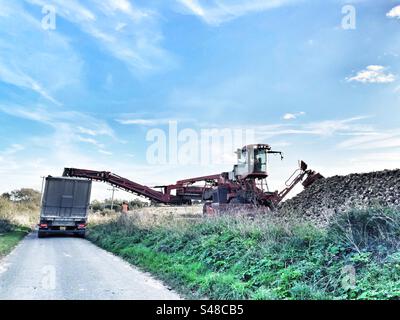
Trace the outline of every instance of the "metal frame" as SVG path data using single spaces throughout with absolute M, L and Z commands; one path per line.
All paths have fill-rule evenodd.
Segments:
M 205 206 L 205 212 L 211 208 L 213 192 L 221 188 L 227 191 L 227 199 L 224 199 L 228 204 L 232 202 L 251 205 L 267 207 L 272 210 L 277 206 L 298 183 L 302 182 L 303 186 L 307 187 L 322 176 L 314 171 L 307 169 L 307 164 L 301 160 L 299 167 L 286 182 L 286 187 L 282 190 L 273 192 L 265 191 L 261 188 L 257 186 L 257 182 L 264 182 L 268 175 L 266 170 L 260 173 L 248 171 L 247 175 L 241 176 L 236 173 L 237 164 L 231 173 L 225 172 L 218 174 L 211 175 L 179 180 L 175 184 L 153 187 L 163 191 L 158 191 L 146 186 L 122 177 L 108 171 L 97 171 L 84 169 L 70 168 L 65 168 L 62 176 L 85 178 L 91 180 L 105 182 L 110 184 L 115 187 L 147 198 L 155 202 L 167 204 L 188 204 L 195 200 L 206 201 Z M 245 146 L 237 152 L 248 153 L 248 150 L 262 149 L 266 150 L 266 154 L 279 154 L 283 157 L 281 151 L 271 151 L 271 147 L 266 144 L 256 144 Z M 203 182 L 204 186 L 195 186 L 194 183 Z M 175 189 L 176 195 L 171 194 Z

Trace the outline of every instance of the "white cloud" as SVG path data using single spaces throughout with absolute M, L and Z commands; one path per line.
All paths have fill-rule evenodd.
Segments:
M 46 99 L 60 106 L 60 103 L 54 98 L 44 89 L 40 83 L 33 79 L 27 74 L 20 70 L 19 71 L 19 67 L 14 65 L 12 70 L 6 61 L 0 61 L 0 80 L 7 83 L 20 87 L 31 90 L 37 93 Z
M 120 118 L 114 119 L 119 123 L 125 125 L 149 126 L 164 125 L 166 125 L 172 122 L 181 123 L 185 123 L 192 122 L 195 120 L 188 118 L 168 117 L 152 118 L 148 117 L 144 114 L 122 114 Z
M 105 155 L 109 156 L 113 154 L 112 152 L 101 149 L 99 149 L 98 152 Z
M 127 25 L 126 23 L 117 23 L 116 27 L 115 28 L 116 31 L 120 31 L 124 29 Z
M 355 133 L 369 133 L 374 131 L 373 127 L 365 124 L 359 123 L 359 121 L 370 118 L 369 116 L 357 116 L 353 117 L 339 120 L 326 120 L 315 122 L 310 123 L 302 126 L 305 131 L 316 135 L 325 136 L 330 136 L 339 133 L 339 134 L 348 133 L 354 134 Z
M 86 128 L 80 126 L 79 125 L 77 129 L 78 129 L 80 133 L 81 131 L 81 133 L 93 136 L 99 135 L 97 134 L 99 133 L 94 130 Z
M 133 7 L 132 3 L 127 0 L 94 0 L 94 1 L 97 5 L 101 6 L 102 10 L 107 14 L 111 12 L 121 12 L 127 15 L 132 19 L 136 21 L 150 16 L 150 13 Z
M 342 149 L 355 150 L 375 150 L 389 148 L 400 148 L 400 130 L 383 130 L 378 132 L 374 132 L 373 134 L 356 136 L 345 140 L 338 144 L 338 147 Z
M 359 162 L 368 161 L 374 164 L 382 162 L 394 162 L 396 166 L 398 165 L 398 161 L 400 158 L 400 151 L 396 151 L 398 152 L 374 152 L 368 153 L 362 156 L 353 159 L 353 162 Z
M 395 7 L 390 10 L 386 15 L 387 17 L 391 18 L 395 18 L 400 19 L 400 5 L 399 5 Z
M 361 123 L 358 121 L 370 118 L 367 116 L 358 116 L 349 118 L 336 120 L 324 120 L 313 122 L 298 124 L 280 124 L 256 126 L 251 127 L 256 131 L 259 139 L 267 141 L 273 137 L 288 135 L 292 135 L 296 136 L 301 135 L 310 135 L 324 137 L 328 137 L 336 135 L 341 135 L 368 134 L 374 132 L 374 128 L 370 125 Z M 241 126 L 242 128 L 246 128 L 246 126 Z
M 59 90 L 67 86 L 76 83 L 80 76 L 82 62 L 72 49 L 69 40 L 58 33 L 48 33 L 42 27 L 40 21 L 40 17 L 35 17 L 28 13 L 21 4 L 16 1 L 12 1 L 0 0 L 0 7 L 2 12 L 7 12 L 0 20 L 0 81 L 34 92 L 44 99 L 58 105 L 62 104 L 54 97 Z M 29 54 L 26 52 L 29 47 Z
M 283 117 L 284 120 L 289 120 L 296 119 L 296 115 L 291 113 L 286 113 Z
M 249 1 L 243 0 L 215 0 L 211 1 L 195 0 L 178 0 L 185 8 L 190 13 L 197 16 L 208 24 L 217 26 L 224 22 L 229 21 L 238 17 L 251 13 L 269 10 L 275 8 L 288 4 L 297 2 L 297 0 L 253 0 Z
M 7 149 L 2 152 L 0 152 L 0 154 L 4 156 L 5 155 L 12 155 L 16 153 L 25 149 L 25 147 L 19 144 L 12 144 L 12 145 L 7 148 Z
M 90 144 L 96 147 L 97 147 L 97 152 L 98 152 L 105 155 L 112 155 L 112 152 L 108 151 L 105 149 L 105 145 L 102 143 L 101 143 L 95 139 L 86 137 L 83 137 L 79 135 L 76 135 L 76 137 L 78 141 Z
M 78 141 L 79 141 L 91 144 L 99 148 L 104 148 L 104 144 L 100 143 L 96 140 L 92 138 L 83 137 L 79 135 L 76 136 L 76 137 Z
M 103 121 L 83 113 L 71 110 L 67 111 L 61 110 L 51 110 L 43 106 L 31 107 L 27 107 L 15 105 L 4 105 L 0 104 L 0 112 L 8 114 L 12 116 L 26 119 L 39 122 L 48 125 L 56 130 L 60 128 L 69 128 L 70 132 L 76 138 L 81 136 L 78 134 L 87 134 L 95 137 L 96 135 L 109 137 L 115 139 L 115 134 L 111 127 L 107 123 Z M 80 123 L 86 123 L 86 128 L 82 127 Z
M 166 124 L 167 124 L 173 120 L 170 119 L 116 119 L 117 122 L 124 125 L 133 125 L 152 126 Z
M 37 136 L 33 135 L 24 137 L 23 143 L 14 143 L 3 151 L 0 151 L 0 174 L 3 178 L 0 182 L 0 193 L 22 187 L 32 187 L 40 190 L 41 176 L 54 175 L 61 175 L 63 167 L 75 167 L 104 170 L 114 168 L 112 162 L 118 162 L 118 158 L 108 163 L 105 162 L 112 153 L 106 149 L 110 141 L 114 145 L 117 140 L 112 129 L 103 121 L 83 113 L 74 111 L 60 111 L 60 109 L 52 109 L 41 106 L 40 107 L 10 106 L 0 104 L 0 111 L 16 117 L 33 121 L 44 125 L 45 134 Z M 104 192 L 96 185 L 93 190 L 93 198 L 104 198 Z M 81 123 L 85 123 L 84 128 Z
M 371 65 L 366 67 L 366 69 L 360 71 L 354 76 L 346 78 L 347 81 L 350 82 L 373 83 L 390 83 L 395 81 L 397 77 L 393 74 L 386 72 L 386 68 L 382 66 L 378 65 Z
M 286 120 L 293 120 L 300 116 L 305 115 L 305 112 L 299 112 L 297 113 L 288 113 L 284 114 L 283 119 Z
M 131 1 L 123 0 L 92 0 L 85 2 L 85 5 L 80 4 L 76 1 L 54 0 L 58 15 L 63 18 L 76 25 L 85 33 L 94 39 L 104 49 L 114 57 L 127 65 L 132 72 L 140 74 L 147 74 L 174 67 L 176 62 L 173 56 L 161 47 L 161 43 L 163 39 L 162 33 L 158 24 L 156 12 L 134 6 Z M 47 0 L 25 0 L 31 3 L 40 6 L 47 4 Z

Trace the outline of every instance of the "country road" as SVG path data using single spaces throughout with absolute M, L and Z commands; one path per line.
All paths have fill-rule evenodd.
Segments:
M 97 247 L 87 240 L 69 237 L 55 237 L 38 239 L 36 233 L 31 233 L 23 240 L 11 254 L 0 261 L 0 299 L 44 299 L 54 300 L 75 299 L 79 300 L 116 299 L 139 299 L 143 300 L 156 299 L 169 299 L 173 300 L 180 299 L 179 295 L 169 290 L 160 282 L 133 267 L 119 258 Z

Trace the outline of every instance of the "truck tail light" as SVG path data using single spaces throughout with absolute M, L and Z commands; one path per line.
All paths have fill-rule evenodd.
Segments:
M 39 224 L 39 227 L 42 228 L 48 228 L 48 224 Z
M 86 224 L 78 224 L 78 229 L 82 229 L 86 227 Z

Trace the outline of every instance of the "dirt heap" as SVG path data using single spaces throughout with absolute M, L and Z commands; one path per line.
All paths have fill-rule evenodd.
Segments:
M 293 198 L 283 202 L 279 208 L 278 213 L 282 218 L 297 217 L 323 226 L 329 223 L 335 214 L 352 209 L 363 209 L 369 207 L 375 207 L 379 206 L 400 208 L 400 169 L 398 170 L 389 170 L 360 174 L 352 174 L 344 176 L 335 176 L 319 180 L 299 194 Z

